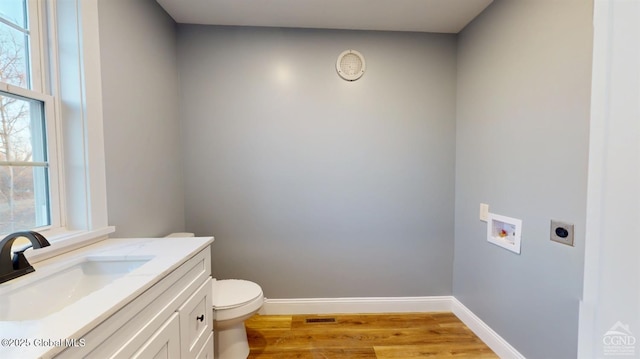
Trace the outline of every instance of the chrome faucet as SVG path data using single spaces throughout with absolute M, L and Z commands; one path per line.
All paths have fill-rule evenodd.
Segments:
M 34 231 L 23 231 L 10 234 L 0 241 L 0 284 L 29 273 L 35 271 L 32 265 L 29 263 L 24 255 L 24 251 L 32 246 L 35 249 L 50 246 L 50 244 L 44 236 Z M 14 241 L 21 237 L 27 238 L 32 244 L 18 251 L 15 251 L 12 257 L 10 258 L 11 249 Z

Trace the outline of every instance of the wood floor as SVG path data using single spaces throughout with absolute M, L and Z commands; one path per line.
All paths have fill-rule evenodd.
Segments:
M 245 322 L 251 353 L 249 359 L 291 359 L 295 358 L 324 359 L 366 359 L 453 358 L 498 358 L 481 340 L 452 313 L 424 313 L 394 314 L 320 315 L 268 316 L 256 315 Z M 333 317 L 336 322 L 330 322 Z

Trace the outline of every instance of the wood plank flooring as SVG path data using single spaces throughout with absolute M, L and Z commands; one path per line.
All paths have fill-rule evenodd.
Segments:
M 420 358 L 498 358 L 477 336 L 452 313 L 409 313 L 338 315 L 312 315 L 270 316 L 256 315 L 245 322 L 251 352 L 249 359 L 308 359 L 397 359 Z M 322 321 L 307 323 L 307 319 L 319 319 Z M 322 322 L 328 318 L 335 318 L 335 322 Z

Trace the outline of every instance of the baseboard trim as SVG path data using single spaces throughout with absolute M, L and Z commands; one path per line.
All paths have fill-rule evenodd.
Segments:
M 525 357 L 520 353 L 503 338 L 470 310 L 454 297 L 453 296 L 451 305 L 453 313 L 502 359 L 525 359 Z
M 266 299 L 259 313 L 265 315 L 329 314 L 378 313 L 440 312 L 452 312 L 497 354 L 500 358 L 511 359 L 524 359 L 526 358 L 471 311 L 453 296 L 430 296 L 428 297 L 376 297 L 354 298 L 313 298 L 291 299 Z
M 363 313 L 440 312 L 451 311 L 451 305 L 453 297 L 445 296 L 439 296 L 435 297 L 377 297 L 355 298 L 314 298 L 292 299 L 266 299 L 260 313 L 267 315 L 323 314 L 352 313 Z

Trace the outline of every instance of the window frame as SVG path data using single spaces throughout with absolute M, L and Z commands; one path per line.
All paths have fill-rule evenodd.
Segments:
M 48 177 L 49 220 L 50 224 L 31 229 L 42 231 L 61 227 L 60 186 L 58 148 L 58 140 L 56 130 L 54 103 L 54 98 L 50 95 L 37 92 L 17 86 L 0 82 L 0 90 L 6 93 L 38 101 L 43 103 L 43 109 L 45 133 L 45 137 L 44 141 L 46 146 Z
M 58 136 L 62 140 L 59 144 L 61 201 L 62 227 L 44 232 L 52 246 L 27 253 L 29 261 L 35 263 L 55 256 L 108 238 L 108 234 L 115 232 L 115 227 L 108 225 L 102 97 L 98 0 L 28 0 L 41 2 L 46 10 L 42 16 L 46 16 L 47 36 L 46 40 L 49 57 L 47 79 L 54 97 Z
M 98 0 L 26 0 L 37 5 L 38 26 L 46 30 L 46 36 L 40 36 L 37 42 L 39 47 L 47 56 L 41 66 L 45 71 L 39 75 L 49 94 L 53 96 L 55 127 L 57 144 L 58 176 L 60 226 L 42 231 L 52 246 L 25 253 L 29 261 L 33 264 L 99 241 L 107 239 L 109 234 L 115 232 L 115 227 L 108 225 L 106 197 L 106 180 L 101 80 Z
M 0 90 L 8 94 L 38 101 L 43 103 L 43 109 L 45 133 L 44 143 L 46 147 L 48 175 L 48 185 L 47 194 L 49 202 L 49 225 L 32 228 L 27 228 L 23 230 L 30 230 L 46 231 L 59 229 L 64 227 L 64 209 L 62 204 L 63 190 L 60 185 L 63 181 L 60 170 L 61 160 L 59 156 L 61 142 L 59 137 L 58 124 L 58 117 L 55 110 L 55 99 L 51 94 L 50 87 L 46 84 L 48 66 L 48 60 L 44 29 L 46 29 L 44 16 L 45 12 L 44 2 L 37 0 L 25 0 L 27 22 L 23 32 L 28 35 L 27 48 L 28 57 L 24 60 L 28 63 L 29 70 L 27 88 L 21 86 L 0 82 Z M 3 20 L 3 24 L 17 30 L 20 26 L 13 26 L 6 24 Z

